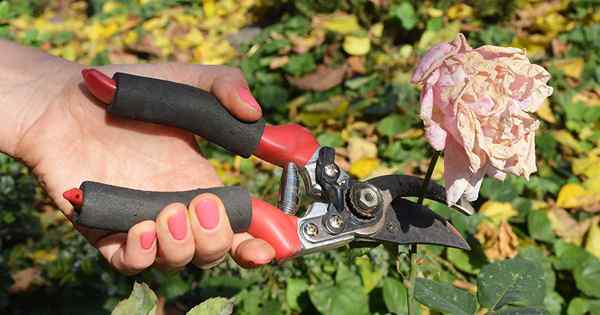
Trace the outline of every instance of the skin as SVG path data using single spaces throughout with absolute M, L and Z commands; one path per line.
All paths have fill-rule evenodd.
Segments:
M 161 191 L 185 190 L 218 186 L 222 185 L 210 163 L 199 154 L 192 134 L 169 127 L 111 117 L 106 114 L 103 106 L 83 86 L 80 72 L 84 66 L 54 57 L 37 50 L 0 40 L 0 49 L 3 53 L 0 63 L 0 113 L 3 121 L 0 125 L 0 151 L 21 160 L 32 169 L 44 188 L 67 218 L 72 218 L 73 208 L 61 195 L 66 189 L 79 186 L 82 181 L 91 180 L 138 189 Z M 177 270 L 191 263 L 202 268 L 208 268 L 220 263 L 228 252 L 242 267 L 254 267 L 270 262 L 274 257 L 274 250 L 270 245 L 245 233 L 233 234 L 222 204 L 217 196 L 210 194 L 198 195 L 189 205 L 177 203 L 166 206 L 155 221 L 144 221 L 131 228 L 128 233 L 107 234 L 101 231 L 75 226 L 100 252 L 114 268 L 126 274 L 135 274 L 153 265 L 170 270 Z M 239 69 L 221 66 L 173 64 L 151 65 L 113 65 L 97 68 L 109 76 L 117 71 L 169 80 L 196 86 L 214 94 L 232 114 L 242 120 L 253 121 L 261 118 L 262 112 L 250 106 L 235 92 L 249 87 Z M 202 228 L 196 216 L 195 205 L 206 199 L 214 200 L 220 213 L 216 228 L 209 230 Z M 167 219 L 180 211 L 186 213 L 187 233 L 183 239 L 177 241 L 169 231 Z M 143 233 L 156 233 L 156 239 L 148 249 L 142 248 L 140 238 Z

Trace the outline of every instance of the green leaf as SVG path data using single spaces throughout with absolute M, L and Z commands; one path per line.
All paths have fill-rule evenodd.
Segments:
M 581 291 L 590 296 L 596 297 L 600 297 L 600 260 L 593 258 L 594 259 L 589 259 L 584 263 L 577 266 L 573 273 L 575 279 L 576 285 Z
M 531 306 L 535 307 L 543 305 L 545 294 L 545 288 L 544 273 L 540 265 L 521 258 L 514 258 L 516 259 L 507 260 L 490 264 L 483 267 L 478 277 L 478 298 L 481 305 L 491 310 L 499 310 L 503 305 L 526 306 Z
M 340 263 L 337 269 L 335 285 L 327 284 L 317 285 L 309 290 L 309 296 L 313 304 L 321 313 L 331 315 L 362 315 L 370 314 L 368 296 L 364 292 L 361 282 L 360 277 L 353 272 L 345 265 Z
M 377 123 L 376 128 L 380 135 L 384 135 L 390 137 L 395 135 L 410 128 L 411 121 L 400 115 L 396 114 L 386 117 Z
M 581 247 L 566 242 L 561 240 L 554 243 L 554 251 L 556 255 L 556 258 L 554 262 L 554 267 L 559 270 L 574 270 L 579 266 L 585 263 L 589 260 L 594 258 L 591 254 Z
M 309 73 L 316 69 L 315 60 L 311 54 L 302 54 L 300 55 L 294 55 L 290 57 L 287 64 L 283 67 L 285 71 L 293 76 L 299 76 L 303 74 Z
M 408 314 L 407 290 L 401 281 L 393 278 L 386 278 L 383 282 L 383 296 L 384 302 L 388 310 L 398 315 Z
M 215 298 L 211 298 L 205 301 L 191 309 L 186 315 L 231 315 L 233 312 L 233 303 L 231 300 L 224 298 L 219 297 Z
M 511 202 L 521 194 L 525 186 L 525 181 L 519 177 L 513 176 L 509 176 L 503 181 L 499 181 L 488 177 L 484 178 L 481 189 L 481 195 L 488 198 L 496 201 L 507 202 Z
M 418 20 L 417 19 L 415 11 L 413 7 L 409 2 L 405 1 L 399 5 L 394 5 L 390 10 L 390 15 L 394 18 L 396 18 L 400 20 L 403 27 L 407 30 L 411 30 L 416 24 Z
M 286 293 L 286 299 L 287 303 L 292 310 L 301 310 L 297 300 L 300 295 L 308 289 L 308 285 L 306 279 L 296 278 L 290 278 L 287 280 Z
M 453 248 L 447 248 L 447 256 L 448 260 L 454 264 L 457 268 L 463 271 L 472 274 L 476 274 L 480 272 L 481 267 L 487 263 L 486 257 L 482 253 L 481 251 L 473 251 L 468 253 L 464 250 Z
M 318 142 L 322 145 L 324 146 L 337 147 L 342 147 L 344 143 L 344 141 L 341 136 L 340 133 L 330 132 L 325 132 L 317 137 Z
M 565 301 L 563 297 L 558 293 L 554 291 L 553 291 L 546 295 L 544 302 L 544 306 L 547 311 L 552 315 L 558 315 L 562 314 L 563 305 L 565 304 Z
M 530 211 L 528 217 L 527 221 L 528 225 L 528 230 L 531 237 L 537 240 L 545 241 L 550 242 L 555 239 L 554 234 L 552 229 L 552 225 L 547 215 L 546 211 L 539 210 L 535 211 Z
M 356 265 L 359 267 L 359 271 L 362 281 L 364 290 L 367 294 L 377 286 L 380 281 L 383 277 L 383 270 L 379 268 L 374 268 L 369 257 L 365 255 L 366 256 L 357 257 L 355 261 Z
M 141 283 L 135 282 L 133 289 L 128 299 L 120 301 L 110 315 L 128 315 L 132 314 L 147 315 L 154 315 L 156 310 L 157 296 L 145 283 Z
M 543 308 L 525 307 L 506 307 L 499 311 L 493 311 L 486 314 L 490 315 L 542 315 L 546 314 L 545 310 Z
M 458 289 L 447 283 L 441 283 L 422 278 L 417 278 L 416 281 L 414 294 L 417 301 L 433 310 L 445 313 L 461 315 L 471 315 L 475 313 L 476 309 L 476 304 L 475 297 L 464 290 Z
M 592 300 L 578 297 L 571 300 L 568 307 L 567 311 L 567 315 L 582 315 L 587 314 L 596 315 L 600 315 L 600 300 Z
M 288 99 L 289 95 L 288 91 L 280 86 L 276 85 L 258 85 L 254 90 L 254 94 L 259 102 L 263 108 L 270 109 L 284 106 Z

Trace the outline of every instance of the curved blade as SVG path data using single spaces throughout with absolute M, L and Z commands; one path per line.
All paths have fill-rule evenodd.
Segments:
M 388 190 L 392 200 L 398 197 L 418 197 L 421 193 L 423 183 L 423 179 L 418 177 L 406 175 L 387 175 L 374 178 L 367 181 L 369 183 L 374 185 L 383 192 Z M 443 186 L 439 185 L 434 182 L 430 182 L 425 193 L 424 198 L 447 204 L 445 188 Z M 473 209 L 468 202 L 461 202 L 461 204 L 456 204 L 451 207 L 467 215 L 473 215 Z
M 372 240 L 390 242 L 401 244 L 431 244 L 470 250 L 470 247 L 459 232 L 445 219 L 435 213 L 429 208 L 401 198 L 396 198 L 383 210 L 386 211 L 384 224 L 375 234 L 368 236 Z

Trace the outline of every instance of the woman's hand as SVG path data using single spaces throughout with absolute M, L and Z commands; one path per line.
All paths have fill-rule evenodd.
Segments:
M 86 180 L 90 180 L 137 189 L 160 191 L 188 190 L 222 185 L 210 163 L 199 154 L 192 134 L 173 128 L 107 116 L 103 106 L 83 88 L 81 74 L 82 66 L 42 54 L 20 46 L 6 44 L 24 51 L 40 60 L 35 78 L 24 80 L 18 76 L 5 78 L 0 85 L 0 91 L 10 91 L 8 97 L 0 98 L 0 112 L 11 117 L 12 129 L 0 129 L 0 133 L 13 132 L 5 142 L 0 142 L 0 150 L 24 161 L 34 172 L 46 190 L 67 217 L 71 218 L 73 208 L 62 196 L 62 192 Z M 200 267 L 206 268 L 219 263 L 228 251 L 241 266 L 252 267 L 267 263 L 273 259 L 274 251 L 270 245 L 245 233 L 233 235 L 221 201 L 215 195 L 204 194 L 196 197 L 189 205 L 171 204 L 162 211 L 155 221 L 144 221 L 131 228 L 128 233 L 109 234 L 79 226 L 75 226 L 102 254 L 117 269 L 128 274 L 137 273 L 154 264 L 170 269 L 181 268 L 191 262 Z M 154 65 L 113 65 L 99 68 L 109 75 L 117 71 L 164 79 L 196 86 L 213 93 L 238 119 L 252 121 L 261 118 L 261 109 L 252 96 L 240 71 L 230 67 L 175 64 Z M 1 108 L 15 103 L 14 109 Z

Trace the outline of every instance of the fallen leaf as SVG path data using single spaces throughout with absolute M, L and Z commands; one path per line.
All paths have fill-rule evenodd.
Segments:
M 511 226 L 505 221 L 500 223 L 499 228 L 489 223 L 483 223 L 479 225 L 478 230 L 475 236 L 479 241 L 482 244 L 484 252 L 488 258 L 492 261 L 502 260 L 516 256 L 519 243 L 519 240 L 512 230 Z
M 292 49 L 295 52 L 300 54 L 308 52 L 312 48 L 320 45 L 324 42 L 325 38 L 325 32 L 320 29 L 314 29 L 308 37 L 292 36 L 290 40 L 293 46 Z
M 337 12 L 329 15 L 318 15 L 313 18 L 312 22 L 313 28 L 323 28 L 330 31 L 342 34 L 350 34 L 362 30 L 359 24 L 356 16 L 341 12 Z
M 373 143 L 366 140 L 362 138 L 357 137 L 353 137 L 348 140 L 348 156 L 351 163 L 353 163 L 364 158 L 376 158 L 377 154 L 377 146 Z
M 536 112 L 539 117 L 546 121 L 550 123 L 554 123 L 558 122 L 550 106 L 548 99 L 545 99 L 542 105 Z
M 554 233 L 567 242 L 575 244 L 579 246 L 582 243 L 583 237 L 587 231 L 590 225 L 591 220 L 576 221 L 566 210 L 559 208 L 555 208 L 548 212 L 548 219 L 550 220 Z
M 600 220 L 600 216 L 595 216 L 592 220 L 591 226 L 588 233 L 585 248 L 592 254 L 600 259 L 600 226 L 599 224 Z
M 448 8 L 447 15 L 449 19 L 454 20 L 460 20 L 469 18 L 473 16 L 473 8 L 463 3 L 459 3 L 459 4 L 452 5 L 452 6 Z
M 289 57 L 287 56 L 283 56 L 279 57 L 276 57 L 272 58 L 270 63 L 269 65 L 270 69 L 276 69 L 281 67 L 287 64 L 289 60 Z
M 358 56 L 365 55 L 369 52 L 371 47 L 370 40 L 368 37 L 346 36 L 344 40 L 343 47 L 346 52 L 351 55 Z
M 377 38 L 381 37 L 382 36 L 384 27 L 383 23 L 380 22 L 373 25 L 369 30 L 369 35 L 374 37 Z
M 362 180 L 368 177 L 379 165 L 379 160 L 375 158 L 363 158 L 352 163 L 351 162 L 349 173 L 357 177 Z
M 351 70 L 355 73 L 362 74 L 366 73 L 366 69 L 364 63 L 364 57 L 360 56 L 350 56 L 347 60 L 347 64 L 349 65 Z
M 557 202 L 557 206 L 561 208 L 576 208 L 585 205 L 585 197 L 589 195 L 585 188 L 578 184 L 574 183 L 570 183 L 561 187 L 561 188 L 558 194 Z
M 552 134 L 557 142 L 565 146 L 572 149 L 577 153 L 581 153 L 583 150 L 579 142 L 575 139 L 571 133 L 565 130 L 560 130 L 552 132 Z
M 480 208 L 479 213 L 485 216 L 496 226 L 500 225 L 500 223 L 506 221 L 512 217 L 518 214 L 517 210 L 513 207 L 511 203 L 505 202 L 498 202 L 490 200 L 484 203 Z
M 555 60 L 552 64 L 557 68 L 561 70 L 568 76 L 575 79 L 580 79 L 583 71 L 584 66 L 584 62 L 583 58 L 568 58 L 570 59 Z
M 14 282 L 12 286 L 8 289 L 8 293 L 13 294 L 21 293 L 23 292 L 27 292 L 31 287 L 34 284 L 41 281 L 41 270 L 35 267 L 32 267 L 21 270 L 14 274 L 12 276 Z
M 303 90 L 324 91 L 336 86 L 343 82 L 347 67 L 346 65 L 335 68 L 330 68 L 324 65 L 319 65 L 315 71 L 304 76 L 296 78 L 287 76 L 287 80 L 291 85 Z

